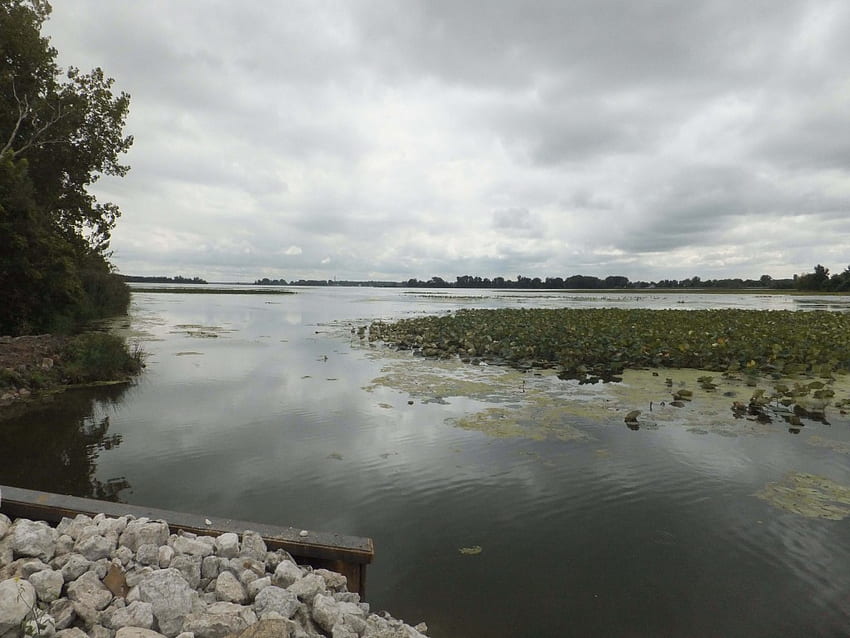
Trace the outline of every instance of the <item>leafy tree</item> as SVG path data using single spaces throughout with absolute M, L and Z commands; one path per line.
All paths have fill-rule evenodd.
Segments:
M 796 279 L 797 289 L 811 291 L 825 291 L 829 290 L 829 270 L 818 263 L 815 267 L 814 272 L 805 274 Z
M 107 257 L 110 236 L 121 210 L 113 203 L 100 203 L 88 190 L 102 175 L 123 176 L 129 168 L 119 163 L 119 156 L 127 151 L 134 140 L 122 132 L 130 103 L 128 94 L 113 95 L 112 81 L 98 68 L 86 74 L 71 66 L 64 74 L 55 61 L 57 53 L 40 31 L 51 10 L 45 0 L 0 0 L 0 289 L 4 294 L 4 303 L 0 305 L 0 334 L 55 329 L 81 320 L 122 311 L 129 300 L 128 289 L 113 275 Z

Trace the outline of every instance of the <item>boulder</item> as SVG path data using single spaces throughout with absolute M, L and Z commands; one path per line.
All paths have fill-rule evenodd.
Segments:
M 242 536 L 241 548 L 239 554 L 241 556 L 251 557 L 259 562 L 264 562 L 267 551 L 267 546 L 259 533 L 247 529 Z
M 29 577 L 29 581 L 35 589 L 38 599 L 42 602 L 47 603 L 51 603 L 59 598 L 65 582 L 61 571 L 49 570 L 50 569 L 36 572 Z
M 222 601 L 240 604 L 246 602 L 247 597 L 245 589 L 243 586 L 231 572 L 227 571 L 220 573 L 216 580 L 215 589 L 216 598 L 220 601 Z
M 301 604 L 295 594 L 288 590 L 275 586 L 267 586 L 257 594 L 253 605 L 253 609 L 260 618 L 270 612 L 275 612 L 286 618 L 292 618 Z
M 198 556 L 190 555 L 176 555 L 170 562 L 170 567 L 179 570 L 192 589 L 198 589 L 201 578 L 201 563 L 202 559 Z
M 212 555 L 214 552 L 213 546 L 208 543 L 196 538 L 190 538 L 183 536 L 173 536 L 169 538 L 169 546 L 178 554 L 185 554 L 202 557 Z
M 125 627 L 118 630 L 115 634 L 114 638 L 167 638 L 162 634 L 154 630 L 135 627 Z
M 272 580 L 273 584 L 279 587 L 286 588 L 302 578 L 303 576 L 301 569 L 291 561 L 285 560 L 280 563 L 275 570 Z
M 62 574 L 65 582 L 70 582 L 77 579 L 89 570 L 93 563 L 79 554 L 70 554 L 61 569 Z
M 159 546 L 150 543 L 146 543 L 139 546 L 135 553 L 137 563 L 141 565 L 149 565 L 157 567 L 159 566 Z
M 332 597 L 319 594 L 317 594 L 313 600 L 312 613 L 313 618 L 321 628 L 327 632 L 332 632 L 334 627 L 342 618 L 342 613 L 340 609 L 340 604 L 335 601 Z
M 71 628 L 64 628 L 60 630 L 55 634 L 55 638 L 88 638 L 87 634 L 82 630 L 76 627 Z
M 0 636 L 17 627 L 31 614 L 36 604 L 36 593 L 34 587 L 28 582 L 24 580 L 17 580 L 13 578 L 0 582 Z
M 151 603 L 153 614 L 160 631 L 167 636 L 172 637 L 180 633 L 185 618 L 192 612 L 194 592 L 178 570 L 171 568 L 155 571 L 146 576 L 138 585 L 139 597 L 141 601 Z M 132 521 L 128 526 L 130 528 Z
M 294 635 L 294 622 L 282 619 L 262 619 L 241 632 L 237 638 L 289 638 Z
M 11 525 L 10 519 L 4 514 L 0 514 L 0 539 L 4 538 L 8 531 Z
M 94 534 L 77 541 L 74 546 L 74 551 L 91 561 L 95 561 L 106 558 L 111 556 L 112 551 L 116 549 L 116 543 L 114 537 L 111 539 L 99 534 Z
M 54 618 L 56 630 L 62 630 L 71 626 L 76 617 L 72 601 L 66 598 L 61 598 L 49 604 L 48 613 Z
M 27 519 L 19 519 L 9 528 L 12 536 L 12 548 L 16 557 L 27 556 L 36 557 L 48 562 L 55 555 L 55 542 L 59 536 L 56 530 L 43 521 L 31 521 Z
M 146 544 L 152 544 L 158 546 L 167 544 L 169 536 L 169 529 L 166 521 L 151 521 L 144 518 L 140 518 L 129 522 L 119 538 L 119 545 L 128 547 L 135 552 L 139 546 Z
M 219 602 L 209 606 L 204 612 L 190 614 L 187 618 L 183 630 L 194 633 L 195 638 L 224 638 L 231 635 L 240 633 L 258 620 L 255 613 L 248 607 L 226 602 Z
M 101 581 L 95 572 L 89 571 L 82 575 L 76 580 L 68 584 L 67 588 L 68 596 L 72 601 L 88 606 L 98 611 L 104 609 L 112 601 L 113 595 Z
M 115 630 L 125 627 L 137 627 L 147 629 L 152 628 L 154 620 L 152 604 L 146 602 L 136 601 L 122 608 L 111 608 L 105 611 L 102 615 L 102 622 L 105 627 Z
M 239 538 L 237 534 L 233 533 L 224 533 L 215 538 L 216 554 L 221 557 L 228 558 L 236 557 L 239 553 Z
M 316 595 L 327 593 L 324 579 L 320 576 L 314 573 L 310 573 L 305 576 L 288 587 L 287 590 L 298 596 L 302 601 L 311 603 Z

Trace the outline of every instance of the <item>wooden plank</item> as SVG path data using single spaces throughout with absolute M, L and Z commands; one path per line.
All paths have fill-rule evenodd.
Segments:
M 211 516 L 206 517 L 193 514 L 57 494 L 0 485 L 2 495 L 1 512 L 12 518 L 22 517 L 56 524 L 64 517 L 72 518 L 78 514 L 93 516 L 100 513 L 113 517 L 129 515 L 167 521 L 172 534 L 181 530 L 200 535 L 218 535 L 227 531 L 241 535 L 244 530 L 253 530 L 262 536 L 269 550 L 284 549 L 294 557 L 315 567 L 324 567 L 344 574 L 349 580 L 349 590 L 365 595 L 365 568 L 374 558 L 373 539 L 309 530 L 306 536 L 300 536 L 301 529 Z M 211 525 L 206 524 L 205 519 L 210 520 Z

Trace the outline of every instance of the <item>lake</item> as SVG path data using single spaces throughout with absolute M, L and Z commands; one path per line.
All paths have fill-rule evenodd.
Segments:
M 716 393 L 699 392 L 696 371 L 627 372 L 621 384 L 580 385 L 548 374 L 434 361 L 386 349 L 360 338 L 357 330 L 371 321 L 440 313 L 467 307 L 591 307 L 813 309 L 848 311 L 848 298 L 710 294 L 602 293 L 346 288 L 297 288 L 294 295 L 226 295 L 134 293 L 130 317 L 113 325 L 147 351 L 147 368 L 132 386 L 68 392 L 29 414 L 0 424 L 0 483 L 216 516 L 373 537 L 377 553 L 368 575 L 368 602 L 412 624 L 426 620 L 430 636 L 846 636 L 850 631 L 850 519 L 841 500 L 850 481 L 850 420 L 829 408 L 823 422 L 805 419 L 801 428 L 740 418 L 729 407 L 753 393 L 743 380 L 723 380 Z M 682 408 L 670 407 L 670 387 L 694 389 L 693 400 Z M 634 407 L 643 410 L 640 429 L 629 428 L 623 416 Z M 846 379 L 837 380 L 836 396 L 850 392 Z

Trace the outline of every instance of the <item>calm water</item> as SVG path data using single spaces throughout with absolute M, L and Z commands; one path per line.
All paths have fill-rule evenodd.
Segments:
M 809 472 L 850 486 L 850 456 L 844 448 L 805 444 L 807 435 L 850 443 L 847 420 L 808 424 L 797 437 L 784 430 L 733 437 L 712 431 L 701 434 L 673 423 L 631 432 L 617 411 L 608 420 L 573 416 L 564 424 L 582 433 L 583 440 L 505 438 L 455 426 L 452 421 L 488 406 L 481 399 L 431 395 L 382 386 L 366 389 L 387 365 L 428 367 L 429 362 L 390 356 L 364 346 L 349 330 L 370 320 L 446 312 L 460 307 L 567 306 L 806 308 L 848 309 L 835 299 L 742 295 L 602 295 L 469 291 L 404 291 L 379 289 L 298 289 L 296 296 L 227 296 L 135 293 L 130 319 L 123 328 L 149 352 L 145 374 L 132 387 L 68 393 L 43 409 L 0 426 L 0 482 L 38 489 L 122 499 L 130 503 L 373 537 L 378 552 L 369 574 L 369 602 L 413 624 L 425 619 L 433 636 L 845 636 L 850 634 L 850 521 L 806 518 L 771 506 L 753 494 L 790 471 Z M 608 389 L 583 387 L 582 400 L 604 401 Z M 483 551 L 471 556 L 458 550 L 477 546 Z M 691 426 L 709 418 L 694 412 Z

